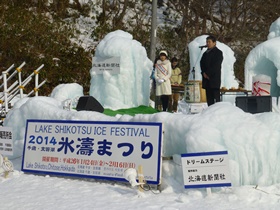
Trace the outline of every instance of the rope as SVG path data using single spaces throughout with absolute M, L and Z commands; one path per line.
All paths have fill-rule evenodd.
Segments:
M 145 191 L 150 191 L 154 194 L 161 194 L 159 193 L 158 193 L 152 190 L 150 185 L 148 184 L 143 184 L 145 185 L 140 185 L 140 188 L 144 190 Z
M 260 189 L 256 189 L 259 187 L 258 186 L 257 184 L 255 188 L 254 186 L 253 189 L 263 192 L 267 194 L 271 194 L 275 195 L 280 196 L 280 194 L 274 193 L 270 193 Z

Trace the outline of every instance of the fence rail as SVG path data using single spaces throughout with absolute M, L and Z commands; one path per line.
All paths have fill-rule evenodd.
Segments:
M 2 82 L 0 86 L 0 91 L 3 90 L 0 94 L 0 111 L 2 119 L 4 114 L 6 117 L 6 115 L 10 108 L 9 104 L 14 97 L 19 94 L 21 98 L 28 97 L 34 94 L 38 97 L 38 92 L 40 87 L 45 84 L 47 80 L 42 81 L 39 85 L 39 72 L 44 66 L 44 64 L 43 64 L 32 72 L 28 77 L 23 80 L 22 79 L 22 70 L 26 63 L 24 61 L 21 65 L 16 68 L 14 64 L 11 65 L 7 70 L 3 71 L 2 70 L 2 75 L 0 75 L 0 82 L 2 79 Z M 35 77 L 34 81 L 34 86 L 33 90 L 28 93 L 24 94 L 24 88 L 32 81 L 33 77 Z M 9 87 L 9 82 L 13 79 L 15 79 L 15 75 L 18 75 L 18 77 Z M 9 75 L 9 72 L 14 69 L 15 67 L 15 69 L 12 74 Z

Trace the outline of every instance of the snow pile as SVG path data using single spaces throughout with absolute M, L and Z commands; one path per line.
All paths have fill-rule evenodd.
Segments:
M 280 158 L 279 150 L 280 148 L 280 115 L 276 113 L 270 113 L 252 114 L 243 112 L 242 110 L 227 102 L 220 102 L 204 110 L 202 113 L 194 115 L 188 115 L 180 113 L 174 114 L 165 112 L 149 115 L 139 114 L 133 117 L 128 115 L 121 115 L 114 117 L 110 117 L 98 112 L 80 111 L 67 111 L 62 109 L 61 102 L 49 97 L 35 97 L 27 100 L 23 99 L 24 103 L 20 100 L 16 105 L 14 109 L 9 112 L 4 124 L 5 126 L 12 127 L 15 134 L 15 147 L 14 158 L 22 155 L 25 127 L 27 119 L 75 120 L 102 121 L 122 121 L 145 122 L 163 122 L 164 124 L 163 156 L 168 157 L 188 153 L 216 151 L 223 151 L 227 150 L 229 154 L 232 183 L 236 186 L 250 184 L 268 185 L 280 182 L 280 178 L 278 175 L 280 171 L 280 165 L 277 163 Z M 178 177 L 183 176 L 179 172 Z
M 69 84 L 61 84 L 55 87 L 52 92 L 50 96 L 51 97 L 58 100 L 63 101 L 68 100 L 66 99 L 74 100 L 84 95 L 83 92 L 83 87 L 80 85 L 76 83 L 73 83 Z

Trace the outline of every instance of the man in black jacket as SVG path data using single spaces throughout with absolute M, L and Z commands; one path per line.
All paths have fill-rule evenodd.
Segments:
M 208 106 L 220 101 L 220 96 L 221 74 L 221 66 L 223 59 L 223 55 L 222 51 L 217 48 L 216 45 L 216 39 L 215 37 L 210 35 L 206 38 L 207 48 L 208 48 L 204 53 L 200 61 L 201 70 L 202 76 L 202 88 L 206 90 L 206 94 L 207 102 Z

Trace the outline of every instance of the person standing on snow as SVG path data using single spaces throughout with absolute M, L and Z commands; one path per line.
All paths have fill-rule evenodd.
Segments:
M 172 74 L 170 78 L 171 84 L 171 86 L 178 86 L 180 85 L 182 80 L 182 76 L 180 68 L 178 66 L 178 59 L 175 57 L 174 56 L 171 60 L 172 72 Z M 178 93 L 180 92 L 173 92 L 172 95 L 169 100 L 169 111 L 176 112 L 177 112 L 177 108 L 180 94 Z
M 202 88 L 206 90 L 206 94 L 207 102 L 208 106 L 209 106 L 217 102 L 220 102 L 220 97 L 221 75 L 221 66 L 223 59 L 223 55 L 222 51 L 217 48 L 216 45 L 216 39 L 215 37 L 210 35 L 206 39 L 207 48 L 208 48 L 203 54 L 201 59 L 200 62 L 202 77 Z
M 167 57 L 168 55 L 166 51 L 165 50 L 161 50 L 159 54 L 159 59 L 156 63 L 155 65 L 155 69 L 156 91 L 156 96 L 160 96 L 160 98 L 162 105 L 162 109 L 163 111 L 167 111 L 168 106 L 169 98 L 172 93 L 170 79 L 172 72 L 171 64 Z

